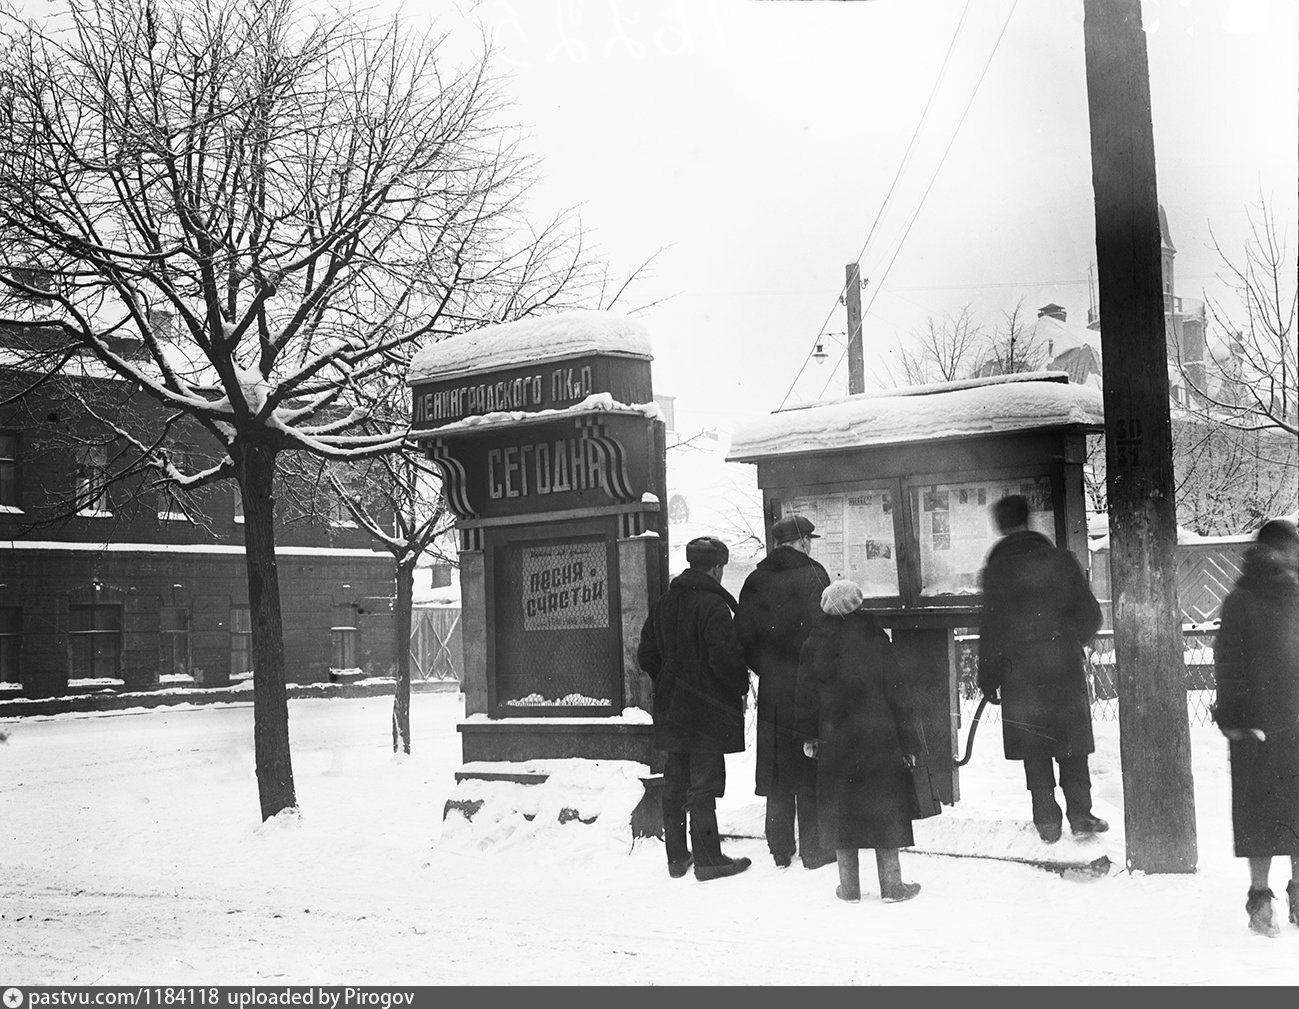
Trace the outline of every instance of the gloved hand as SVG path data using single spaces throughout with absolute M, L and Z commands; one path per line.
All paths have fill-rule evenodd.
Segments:
M 1258 742 L 1265 742 L 1266 736 L 1263 730 L 1255 728 L 1231 728 L 1222 730 L 1223 735 L 1230 740 L 1237 741 L 1253 739 Z
M 983 693 L 986 700 L 992 705 L 999 706 L 1001 702 L 998 689 L 993 688 L 991 691 L 985 690 Z
M 817 757 L 818 751 L 818 741 L 814 740 L 808 740 L 803 743 L 803 750 L 806 756 L 810 758 L 814 758 Z

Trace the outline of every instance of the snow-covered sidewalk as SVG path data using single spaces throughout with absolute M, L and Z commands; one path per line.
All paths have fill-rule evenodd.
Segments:
M 1200 858 L 1196 874 L 1151 876 L 1124 871 L 1117 724 L 1099 721 L 1093 771 L 1098 809 L 1116 828 L 1100 840 L 1115 867 L 1104 879 L 1077 878 L 1007 861 L 903 852 L 903 874 L 924 884 L 917 900 L 884 906 L 864 871 L 862 904 L 846 905 L 834 898 L 835 869 L 776 869 L 757 838 L 727 840 L 726 851 L 754 858 L 750 872 L 713 883 L 668 879 L 660 841 L 630 839 L 612 823 L 545 822 L 506 841 L 482 824 L 469 845 L 462 824 L 441 819 L 460 761 L 460 697 L 426 693 L 413 698 L 414 754 L 398 759 L 390 751 L 388 699 L 293 700 L 289 714 L 301 814 L 259 823 L 253 771 L 251 706 L 242 704 L 7 720 L 8 744 L 0 748 L 0 862 L 4 868 L 0 945 L 6 983 L 194 985 L 705 984 L 1294 984 L 1299 981 L 1299 929 L 1287 924 L 1277 940 L 1253 936 L 1245 927 L 1246 866 L 1232 856 L 1226 746 L 1213 728 L 1192 727 Z M 961 779 L 962 803 L 944 811 L 941 831 L 1025 817 L 1019 767 L 1003 761 L 995 727 L 985 726 Z M 722 829 L 753 821 L 752 752 L 730 761 Z M 1282 893 L 1287 871 L 1277 863 L 1272 888 Z

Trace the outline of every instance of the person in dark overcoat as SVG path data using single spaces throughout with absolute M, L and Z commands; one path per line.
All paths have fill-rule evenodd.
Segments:
M 748 672 L 732 620 L 736 602 L 720 582 L 730 553 L 724 543 L 714 537 L 700 537 L 686 544 L 688 569 L 672 580 L 666 593 L 653 604 L 642 629 L 637 652 L 638 664 L 653 682 L 654 747 L 666 753 L 661 803 L 669 874 L 678 879 L 693 865 L 697 880 L 711 880 L 740 873 L 751 865 L 749 858 L 730 858 L 721 853 L 715 802 L 725 793 L 725 754 L 744 750 L 744 711 L 748 688 Z M 687 813 L 692 851 L 687 846 Z
M 983 599 L 978 646 L 978 684 L 986 699 L 1002 705 L 1004 758 L 1023 762 L 1035 826 L 1042 840 L 1053 844 L 1062 834 L 1062 814 L 1055 796 L 1056 780 L 1052 761 L 1059 765 L 1059 784 L 1065 798 L 1067 818 L 1074 835 L 1107 831 L 1108 823 L 1093 814 L 1088 756 L 1094 751 L 1090 701 L 1082 648 L 1101 627 L 1104 617 L 1081 566 L 1073 554 L 1029 527 L 1030 506 L 1024 497 L 1010 494 L 992 505 L 992 517 L 1002 537 L 991 549 L 980 577 Z
M 1292 876 L 1288 885 L 1289 921 L 1299 926 L 1299 534 L 1291 521 L 1273 519 L 1262 527 L 1244 559 L 1240 577 L 1224 602 L 1214 646 L 1217 697 L 1213 717 L 1229 742 L 1232 795 L 1232 814 L 1235 855 L 1248 859 L 1250 882 L 1246 906 L 1252 930 L 1270 936 L 1280 932 L 1272 913 L 1273 894 L 1268 883 L 1272 856 L 1289 855 Z
M 765 838 L 777 867 L 788 867 L 797 849 L 806 868 L 815 869 L 835 860 L 834 852 L 822 844 L 818 836 L 815 764 L 805 756 L 794 725 L 799 653 L 819 613 L 820 594 L 831 581 L 823 566 L 810 556 L 811 541 L 817 537 L 814 524 L 804 516 L 786 516 L 772 526 L 773 548 L 748 576 L 741 589 L 736 621 L 747 664 L 758 678 L 755 794 L 766 798 Z
M 913 765 L 923 746 L 916 716 L 890 640 L 873 615 L 862 608 L 863 595 L 856 583 L 840 579 L 825 589 L 819 605 L 825 615 L 807 639 L 801 654 L 797 692 L 797 724 L 806 755 L 816 758 L 820 837 L 827 846 L 836 850 L 840 882 L 835 895 L 848 902 L 860 901 L 859 848 L 875 849 L 881 898 L 888 902 L 910 899 L 920 891 L 919 883 L 902 883 L 898 849 L 914 844 L 908 763 Z

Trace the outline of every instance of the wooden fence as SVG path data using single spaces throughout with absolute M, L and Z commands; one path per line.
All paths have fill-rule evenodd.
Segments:
M 1244 553 L 1254 542 L 1254 537 L 1222 537 L 1178 544 L 1176 551 L 1176 567 L 1178 600 L 1184 624 L 1201 625 L 1215 621 L 1220 613 L 1222 602 L 1240 576 Z M 1091 581 L 1094 594 L 1102 604 L 1106 628 L 1112 628 L 1110 601 L 1112 597 L 1109 564 L 1110 551 L 1107 547 L 1093 551 L 1091 559 Z
M 412 680 L 447 681 L 461 682 L 463 666 L 461 635 L 460 606 L 416 606 L 412 608 L 412 624 L 410 644 Z

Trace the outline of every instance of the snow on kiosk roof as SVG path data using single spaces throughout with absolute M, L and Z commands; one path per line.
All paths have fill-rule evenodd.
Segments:
M 487 326 L 435 342 L 421 349 L 412 362 L 407 379 L 407 386 L 458 376 L 499 371 L 520 365 L 530 365 L 588 355 L 617 356 L 652 360 L 651 342 L 647 329 L 634 320 L 602 311 L 573 311 Z
M 1069 383 L 1067 374 L 1056 372 L 1035 372 L 897 389 L 882 393 L 865 393 L 783 410 L 740 426 L 733 435 L 728 461 L 753 461 L 775 455 L 818 453 L 864 446 L 880 446 L 1059 428 L 1103 429 L 1102 393 L 1093 388 Z

